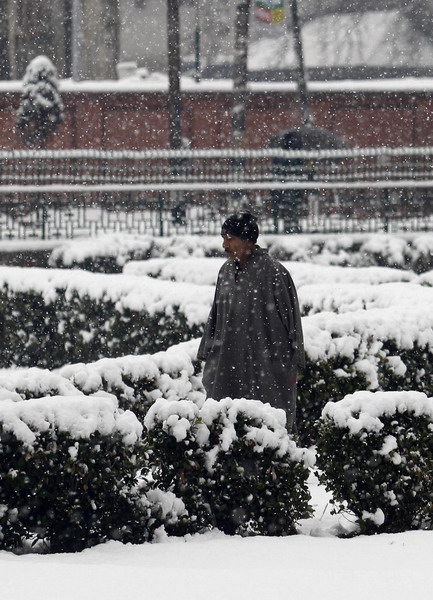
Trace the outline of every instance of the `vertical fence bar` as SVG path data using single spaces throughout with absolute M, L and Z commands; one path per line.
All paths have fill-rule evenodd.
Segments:
M 384 191 L 384 195 L 383 214 L 384 224 L 383 228 L 386 233 L 390 232 L 389 231 L 390 203 L 390 195 L 389 190 L 387 187 Z
M 160 237 L 163 237 L 164 233 L 164 204 L 163 193 L 159 191 L 158 196 L 158 203 L 159 225 L 159 233 Z

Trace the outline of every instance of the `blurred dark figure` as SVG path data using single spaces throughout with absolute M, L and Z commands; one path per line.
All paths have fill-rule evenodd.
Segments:
M 332 132 L 324 129 L 307 125 L 290 129 L 272 138 L 269 144 L 270 148 L 280 148 L 286 150 L 303 151 L 310 151 L 332 149 L 344 149 L 348 147 L 344 140 Z M 300 189 L 288 190 L 272 190 L 271 194 L 274 219 L 282 218 L 284 223 L 284 233 L 301 233 L 300 218 L 308 203 L 308 191 Z M 314 180 L 314 165 L 312 161 L 300 159 L 292 159 L 274 158 L 272 166 L 272 171 L 275 180 L 282 182 L 289 181 L 301 182 Z

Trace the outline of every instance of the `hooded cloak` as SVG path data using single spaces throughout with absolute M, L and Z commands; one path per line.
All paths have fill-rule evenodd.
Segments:
M 301 321 L 296 289 L 289 273 L 280 263 L 270 257 L 265 250 L 256 245 L 254 251 L 241 271 L 234 260 L 226 260 L 219 273 L 214 301 L 198 352 L 198 359 L 206 361 L 202 380 L 208 396 L 218 400 L 224 397 L 258 399 L 286 411 L 288 429 L 294 428 L 295 422 L 296 400 L 296 384 L 291 384 L 299 371 L 305 364 Z

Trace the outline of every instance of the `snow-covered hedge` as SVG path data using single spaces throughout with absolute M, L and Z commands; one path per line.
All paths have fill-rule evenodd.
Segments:
M 126 410 L 130 409 L 141 419 L 145 416 L 150 406 L 159 398 L 166 398 L 174 401 L 186 399 L 200 406 L 204 402 L 205 396 L 201 380 L 196 373 L 198 365 L 194 359 L 197 349 L 197 343 L 193 342 L 174 347 L 165 352 L 160 352 L 152 355 L 130 356 L 100 360 L 94 363 L 85 364 L 81 363 L 64 366 L 59 372 L 59 377 L 71 386 L 85 394 L 96 394 L 101 391 L 112 393 L 117 397 L 120 407 Z
M 23 368 L 0 371 L 0 401 L 6 399 L 16 402 L 24 400 L 46 397 L 47 396 L 77 396 L 82 393 L 70 380 L 56 373 L 51 372 L 48 370 L 36 368 L 27 369 Z
M 229 534 L 254 535 L 285 535 L 294 533 L 296 520 L 309 516 L 311 511 L 309 504 L 310 495 L 307 487 L 308 469 L 314 463 L 311 451 L 298 448 L 286 431 L 284 412 L 257 401 L 241 399 L 235 400 L 227 398 L 218 402 L 208 398 L 200 408 L 191 401 L 157 400 L 150 409 L 144 421 L 152 451 L 151 456 L 154 462 L 154 477 L 159 487 L 170 490 L 183 500 L 189 512 L 189 520 L 181 523 L 181 527 L 174 527 L 173 533 L 183 534 L 188 531 L 195 531 L 214 526 Z
M 4 549 L 20 548 L 27 543 L 43 540 L 52 551 L 78 550 L 107 539 L 128 539 L 136 535 L 151 512 L 151 502 L 133 495 L 137 469 L 144 454 L 142 439 L 142 426 L 132 412 L 118 410 L 116 398 L 107 394 L 90 398 L 78 393 L 74 396 L 55 396 L 18 401 L 3 399 L 0 403 L 0 547 Z
M 424 308 L 422 303 L 416 308 L 387 305 L 370 311 L 360 310 L 339 314 L 323 312 L 304 318 L 307 365 L 299 384 L 298 419 L 299 434 L 303 444 L 310 444 L 316 439 L 317 421 L 326 402 L 330 399 L 343 396 L 359 389 L 384 390 L 411 389 L 433 394 L 433 319 L 430 299 L 426 298 Z M 18 399 L 51 394 L 96 394 L 101 391 L 115 394 L 122 409 L 132 409 L 141 418 L 156 399 L 161 398 L 176 400 L 188 399 L 200 407 L 203 403 L 205 396 L 201 381 L 201 364 L 195 360 L 199 340 L 197 339 L 152 355 L 130 356 L 100 360 L 93 363 L 66 365 L 56 374 L 36 369 L 19 371 L 0 378 L 0 397 L 10 397 L 13 392 Z
M 216 527 L 230 533 L 276 535 L 294 533 L 295 521 L 309 515 L 308 468 L 314 462 L 311 452 L 297 448 L 285 430 L 285 413 L 256 401 L 227 399 L 218 403 L 205 397 L 192 365 L 196 344 L 189 343 L 152 356 L 100 360 L 93 365 L 71 365 L 54 374 L 37 368 L 3 373 L 0 383 L 0 548 L 19 549 L 30 542 L 43 541 L 51 552 L 77 550 L 108 539 L 137 542 L 151 540 L 163 525 L 167 533 L 176 535 Z M 146 434 L 142 436 L 142 427 L 134 411 L 142 417 L 145 411 Z M 32 393 L 53 393 L 51 397 L 28 399 Z M 143 391 L 144 383 L 152 382 L 153 389 Z M 118 396 L 122 409 L 108 390 Z M 66 395 L 55 395 L 61 389 Z M 129 404 L 134 412 L 124 409 Z
M 89 273 L 84 271 L 29 269 L 13 267 L 0 267 L 0 368 L 13 365 L 46 367 L 50 368 L 80 361 L 87 362 L 103 357 L 154 352 L 200 335 L 209 310 L 214 291 L 211 287 L 176 284 L 168 282 L 158 282 L 153 279 Z
M 403 288 L 399 288 L 383 307 L 353 310 L 339 314 L 325 311 L 303 318 L 304 334 L 306 343 L 307 365 L 303 377 L 299 383 L 300 400 L 298 417 L 304 442 L 316 440 L 316 422 L 324 405 L 329 399 L 338 398 L 360 389 L 381 390 L 414 390 L 433 395 L 433 319 L 430 308 L 432 300 L 431 291 L 419 286 L 419 297 L 409 295 L 406 302 Z M 422 291 L 431 292 L 423 297 Z
M 200 335 L 211 305 L 214 287 L 158 281 L 149 277 L 95 274 L 78 271 L 5 268 L 0 268 L 0 320 L 2 328 L 0 339 L 1 366 L 20 365 L 56 366 L 80 362 L 73 370 L 82 372 L 74 386 L 87 393 L 101 389 L 116 393 L 123 406 L 130 408 L 135 401 L 144 411 L 164 387 L 163 381 L 155 381 L 155 369 L 146 367 L 141 375 L 127 374 L 131 363 L 116 384 L 108 369 L 101 367 L 103 376 L 92 366 L 93 384 L 85 374 L 86 364 L 102 357 L 149 353 Z M 300 382 L 299 422 L 303 443 L 315 440 L 315 424 L 326 401 L 360 389 L 385 390 L 410 389 L 433 394 L 433 337 L 432 288 L 411 282 L 399 282 L 374 285 L 338 284 L 301 285 L 298 290 L 304 316 L 303 321 L 307 359 L 307 367 Z M 189 364 L 183 376 L 193 390 L 200 390 L 194 356 L 190 355 Z M 311 281 L 305 264 L 305 281 Z
M 432 442 L 433 420 L 433 399 L 416 392 L 373 392 L 362 391 L 345 397 L 342 401 L 327 404 L 322 414 L 317 449 L 317 466 L 322 471 L 320 478 L 332 493 L 337 509 L 351 511 L 357 518 L 362 533 L 395 532 L 432 526 L 433 508 L 433 451 Z
M 53 250 L 49 259 L 49 266 L 59 268 L 77 268 L 106 273 L 120 273 L 124 264 L 131 260 L 141 260 L 153 257 L 162 257 L 213 256 L 221 254 L 221 242 L 216 236 L 190 236 L 156 237 L 145 235 L 123 234 L 110 234 L 84 240 L 75 240 L 64 243 Z
M 24 540 L 44 540 L 52 550 L 79 549 L 109 538 L 138 542 L 152 539 L 162 525 L 169 534 L 182 534 L 216 526 L 229 533 L 252 534 L 291 534 L 296 520 L 309 514 L 306 475 L 313 458 L 308 451 L 297 448 L 284 428 L 284 413 L 254 400 L 206 400 L 194 360 L 198 343 L 197 339 L 151 356 L 132 356 L 67 366 L 57 373 L 36 369 L 3 372 L 0 384 L 0 548 L 20 547 Z M 346 501 L 366 531 L 377 526 L 383 515 L 390 515 L 389 529 L 414 527 L 429 515 L 411 511 L 424 496 L 417 478 L 430 485 L 416 469 L 431 456 L 432 402 L 424 394 L 412 392 L 365 392 L 346 397 L 344 401 L 327 405 L 322 417 L 319 445 L 319 464 L 338 503 Z M 381 359 L 395 373 L 382 381 L 392 389 L 400 388 L 399 377 L 410 390 L 402 359 L 387 357 L 378 341 L 371 347 L 363 339 L 340 339 L 324 336 L 315 328 L 316 342 L 328 355 L 315 363 L 312 356 L 300 386 L 299 423 L 301 443 L 315 441 L 314 419 L 326 400 L 369 386 L 373 389 L 381 388 Z M 393 494 L 384 494 L 382 505 L 369 504 L 369 484 L 377 456 L 386 458 L 383 449 L 388 447 L 391 460 L 389 481 L 399 480 L 393 488 L 400 505 L 414 518 L 409 522 L 393 510 L 385 511 L 387 501 L 395 508 Z M 409 508 L 398 488 L 405 479 L 409 459 L 413 461 L 415 497 Z M 361 510 L 354 504 L 363 486 L 351 487 L 356 473 L 368 489 L 360 501 Z M 418 373 L 418 387 L 432 381 L 411 365 L 407 370 Z M 400 466 L 392 435 L 405 452 Z M 365 358 L 357 362 L 351 355 L 357 343 Z M 138 470 L 144 475 L 152 469 L 152 477 L 137 478 Z M 388 472 L 378 465 L 377 477 Z M 347 369 L 335 368 L 339 359 Z M 140 440 L 142 421 L 146 432 Z M 351 472 L 349 480 L 342 472 Z
M 433 269 L 433 236 L 429 234 L 412 233 L 392 234 L 337 234 L 263 235 L 258 239 L 261 245 L 268 248 L 271 254 L 280 260 L 287 261 L 313 262 L 324 265 L 335 265 L 361 267 L 374 265 L 413 270 L 418 273 Z M 172 236 L 168 238 L 119 234 L 111 234 L 88 240 L 79 240 L 67 242 L 54 250 L 50 260 L 52 266 L 69 268 L 73 267 L 86 268 L 97 271 L 108 269 L 112 272 L 118 272 L 127 261 L 142 258 L 186 257 L 190 256 L 201 257 L 224 256 L 220 237 L 192 235 Z
M 416 282 L 420 281 L 420 277 L 411 271 L 400 269 L 394 269 L 386 267 L 368 267 L 350 268 L 333 265 L 318 265 L 306 262 L 283 261 L 283 264 L 291 274 L 297 288 L 310 284 L 314 284 L 323 281 L 336 284 L 350 284 L 355 283 L 367 285 L 376 285 L 384 283 L 409 281 Z M 155 258 L 143 261 L 131 261 L 125 264 L 122 272 L 127 275 L 149 276 L 160 280 L 173 281 L 203 285 L 216 285 L 219 270 L 225 261 L 225 258 L 197 258 L 193 257 L 183 258 Z
M 102 359 L 93 363 L 78 363 L 66 366 L 55 372 L 34 367 L 29 369 L 21 368 L 0 371 L 0 401 L 7 400 L 15 402 L 49 396 L 95 396 L 109 394 L 116 397 L 120 410 L 132 410 L 140 419 L 144 418 L 150 405 L 159 398 L 174 400 L 189 400 L 201 407 L 205 399 L 201 378 L 196 375 L 199 364 L 195 359 L 197 351 L 198 339 L 172 347 L 167 351 L 154 354 L 137 356 L 133 355 L 116 358 Z
M 414 270 L 417 274 L 433 269 L 433 235 L 429 233 L 407 233 L 397 234 L 377 233 L 375 234 L 341 234 L 281 236 L 264 236 L 270 252 L 274 257 L 280 260 L 303 261 L 326 265 L 336 265 L 356 267 L 379 266 Z

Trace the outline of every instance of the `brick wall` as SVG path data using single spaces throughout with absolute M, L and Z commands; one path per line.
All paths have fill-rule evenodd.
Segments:
M 148 149 L 155 148 L 166 148 L 168 142 L 166 108 L 166 95 L 161 92 L 87 92 L 61 92 L 65 107 L 65 121 L 50 141 L 48 148 Z M 433 101 L 430 93 L 424 92 L 335 92 L 312 92 L 311 107 L 315 125 L 329 129 L 346 139 L 350 145 L 361 147 L 382 146 L 416 146 L 433 145 Z M 224 148 L 230 145 L 230 124 L 231 92 L 187 92 L 183 94 L 183 112 L 182 119 L 183 135 L 190 140 L 192 148 Z M 299 115 L 296 103 L 296 96 L 293 92 L 267 91 L 251 93 L 247 113 L 246 147 L 255 148 L 265 147 L 272 136 L 298 124 Z M 22 147 L 14 129 L 14 112 L 19 104 L 19 92 L 0 92 L 0 147 L 4 149 L 17 149 Z

